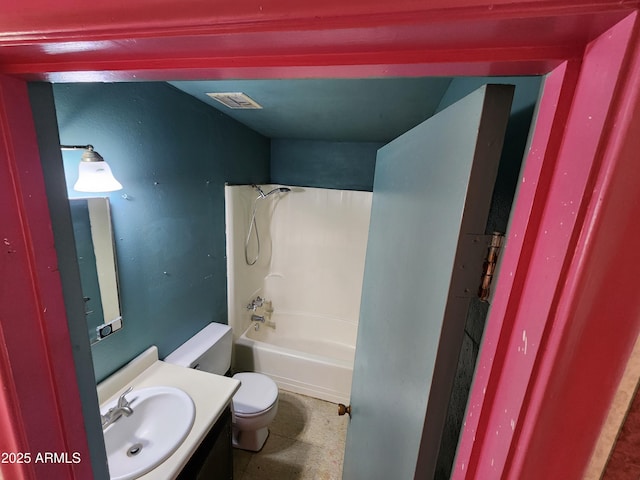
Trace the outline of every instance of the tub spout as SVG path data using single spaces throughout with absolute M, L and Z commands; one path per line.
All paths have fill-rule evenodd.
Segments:
M 265 317 L 260 315 L 252 314 L 251 316 L 251 320 L 253 321 L 260 322 L 264 323 L 265 321 Z

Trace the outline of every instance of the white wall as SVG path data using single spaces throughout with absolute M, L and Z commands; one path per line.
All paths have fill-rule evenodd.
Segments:
M 256 294 L 272 301 L 275 312 L 306 313 L 337 318 L 357 325 L 358 319 L 372 196 L 371 192 L 350 191 L 296 187 L 288 194 L 276 194 L 258 201 L 257 219 L 261 245 L 260 260 L 253 266 L 247 266 L 244 257 L 244 245 L 256 192 L 249 186 L 227 186 L 225 191 L 226 199 L 229 324 L 233 327 L 236 338 L 248 325 L 250 316 L 245 307 Z M 251 234 L 250 257 L 255 253 L 255 237 Z M 265 193 L 276 186 L 263 186 Z

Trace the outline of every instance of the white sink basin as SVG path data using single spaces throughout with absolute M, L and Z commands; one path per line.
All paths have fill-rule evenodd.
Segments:
M 129 416 L 122 416 L 103 431 L 111 480 L 127 480 L 136 478 L 152 470 L 174 453 L 187 436 L 194 422 L 195 412 L 194 403 L 187 393 L 175 387 L 150 387 L 133 390 L 125 396 L 134 412 Z M 117 400 L 103 406 L 100 413 L 105 414 L 110 408 L 116 406 Z

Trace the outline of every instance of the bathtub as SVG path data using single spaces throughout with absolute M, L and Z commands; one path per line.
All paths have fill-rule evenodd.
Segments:
M 244 331 L 236 341 L 234 347 L 234 371 L 253 371 L 263 373 L 271 377 L 282 389 L 337 403 L 349 404 L 357 330 L 357 324 L 324 316 L 292 314 L 275 312 L 269 322 L 264 323 L 254 322 Z

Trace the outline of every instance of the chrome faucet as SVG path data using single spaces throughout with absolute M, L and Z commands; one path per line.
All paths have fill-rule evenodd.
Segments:
M 273 325 L 270 321 L 273 311 L 273 307 L 272 302 L 264 299 L 258 296 L 250 302 L 246 307 L 249 311 L 253 312 L 250 317 L 252 322 L 258 322 L 262 323 L 266 325 L 273 326 Z M 254 327 L 257 331 L 259 327 L 259 323 L 256 323 Z
M 132 414 L 133 410 L 130 405 L 130 402 L 126 399 L 125 395 L 132 391 L 132 387 L 129 387 L 126 391 L 121 394 L 118 400 L 116 407 L 111 408 L 103 415 L 101 415 L 101 420 L 102 428 L 105 429 L 110 425 L 116 421 L 123 415 L 128 416 Z
M 254 311 L 256 311 L 258 307 L 262 307 L 264 302 L 264 300 L 259 296 L 258 296 L 254 299 L 246 306 L 247 310 Z

